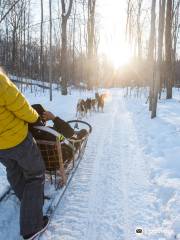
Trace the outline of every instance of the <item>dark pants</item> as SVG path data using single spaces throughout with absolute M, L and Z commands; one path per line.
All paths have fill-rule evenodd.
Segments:
M 40 153 L 35 141 L 30 133 L 29 133 L 26 139 L 20 144 L 15 147 L 5 150 L 0 150 L 0 162 L 6 167 L 7 175 L 8 180 L 17 197 L 18 197 L 21 202 L 20 213 L 20 231 L 21 235 L 27 235 L 35 232 L 41 229 L 43 224 L 43 214 L 42 210 L 43 206 L 44 184 L 44 173 L 45 169 L 43 160 Z

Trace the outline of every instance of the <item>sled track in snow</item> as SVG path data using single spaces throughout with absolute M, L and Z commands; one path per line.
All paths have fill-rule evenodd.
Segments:
M 67 191 L 60 207 L 56 212 L 54 216 L 53 221 L 49 228 L 49 232 L 47 231 L 42 239 L 71 239 L 75 240 L 106 239 L 122 239 L 123 233 L 121 226 L 122 222 L 121 220 L 122 204 L 119 204 L 122 198 L 121 186 L 119 185 L 120 177 L 119 173 L 121 165 L 120 164 L 112 166 L 113 160 L 111 154 L 112 148 L 114 144 L 112 135 L 117 131 L 115 123 L 118 107 L 118 103 L 114 102 L 112 106 L 108 105 L 106 110 L 112 113 L 111 118 L 107 112 L 103 113 L 98 113 L 93 120 L 93 117 L 91 120 L 92 125 L 96 125 L 88 143 L 91 148 L 87 148 L 85 155 L 85 157 L 77 171 Z M 54 226 L 61 225 L 60 230 Z M 109 217 L 111 218 L 112 226 L 109 223 Z M 101 123 L 107 120 L 107 125 Z M 107 168 L 110 171 L 104 174 Z M 94 133 L 96 137 L 92 137 Z M 99 225 L 102 220 L 101 226 Z
M 135 127 L 130 114 L 127 109 L 124 101 L 119 94 L 113 96 L 112 102 L 106 105 L 105 112 L 97 114 L 90 119 L 94 130 L 88 141 L 88 147 L 83 160 L 80 165 L 64 196 L 60 206 L 58 208 L 48 229 L 40 240 L 57 240 L 61 239 L 72 240 L 133 240 L 139 239 L 135 232 L 137 227 L 141 227 L 146 230 L 151 229 L 153 225 L 158 226 L 159 222 L 159 215 L 150 200 L 154 197 L 151 191 L 151 185 L 149 181 L 149 168 L 147 164 L 147 160 L 144 155 L 139 144 Z M 159 239 L 155 237 L 142 236 L 141 239 L 145 240 L 149 239 L 154 240 Z
M 151 178 L 150 169 L 148 163 L 151 159 L 150 157 L 146 158 L 138 141 L 138 134 L 131 115 L 127 108 L 125 100 L 118 93 L 114 93 L 112 102 L 106 105 L 104 113 L 97 113 L 90 117 L 90 123 L 94 126 L 92 135 L 89 137 L 88 146 L 81 162 L 73 176 L 54 214 L 51 222 L 47 230 L 40 238 L 42 240 L 58 240 L 60 239 L 69 240 L 138 240 L 139 238 L 135 233 L 136 227 L 141 227 L 147 234 L 141 236 L 140 239 L 144 240 L 158 240 L 164 235 L 160 235 L 148 233 L 149 230 L 156 231 L 161 224 L 161 214 L 156 204 L 156 196 L 150 178 Z M 9 235 L 2 233 L 8 240 L 16 240 L 17 233 L 17 229 Z M 10 211 L 17 222 L 17 209 Z M 12 201 L 13 208 L 18 204 L 14 201 Z M 0 228 L 4 231 L 2 222 Z M 7 222 L 6 229 L 10 227 Z
M 113 142 L 113 134 L 117 131 L 115 123 L 115 116 L 117 115 L 118 107 L 117 101 L 116 103 L 115 101 L 111 107 L 111 117 L 108 122 L 108 126 L 100 132 L 104 133 L 103 134 L 103 138 L 100 139 L 100 145 L 98 149 L 96 157 L 97 161 L 95 167 L 97 173 L 93 179 L 91 201 L 89 208 L 89 218 L 86 238 L 83 239 L 116 239 L 118 234 L 119 238 L 122 236 L 122 232 L 121 227 L 117 222 L 117 217 L 122 210 L 120 204 L 116 201 L 122 197 L 122 193 L 120 187 L 115 184 L 117 174 L 115 173 L 120 170 L 118 165 L 113 166 L 113 162 L 112 151 L 114 150 L 113 146 L 116 142 Z M 109 216 L 111 216 L 112 226 L 109 226 L 108 221 Z M 99 231 L 97 225 L 98 227 L 101 220 L 102 222 L 101 231 Z M 96 185 L 99 185 L 99 188 L 97 189 Z M 114 195 L 117 194 L 117 197 Z M 115 231 L 112 229 L 115 228 Z

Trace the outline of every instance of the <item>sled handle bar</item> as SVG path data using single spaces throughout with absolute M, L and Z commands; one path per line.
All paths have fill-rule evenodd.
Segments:
M 55 130 L 49 127 L 45 126 L 35 126 L 34 128 L 45 132 L 49 133 L 54 136 L 58 139 L 61 139 L 62 136 L 62 141 L 68 145 L 73 149 L 74 149 L 74 146 L 70 143 L 68 139 L 66 138 L 61 134 Z
M 67 123 L 81 123 L 88 126 L 89 128 L 89 133 L 93 132 L 92 131 L 92 126 L 88 123 L 84 121 L 80 120 L 69 120 L 71 121 L 67 121 Z

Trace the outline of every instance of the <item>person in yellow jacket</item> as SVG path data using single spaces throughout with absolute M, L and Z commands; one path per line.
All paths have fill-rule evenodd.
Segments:
M 48 220 L 47 216 L 43 216 L 42 207 L 43 209 L 44 187 L 44 178 L 45 166 L 39 150 L 34 139 L 28 129 L 28 123 L 33 123 L 37 122 L 39 115 L 30 105 L 26 99 L 17 88 L 9 79 L 4 72 L 0 68 L 0 161 L 6 168 L 7 174 L 7 178 L 16 195 L 21 202 L 20 215 L 20 233 L 24 239 L 30 239 L 41 231 L 47 226 Z

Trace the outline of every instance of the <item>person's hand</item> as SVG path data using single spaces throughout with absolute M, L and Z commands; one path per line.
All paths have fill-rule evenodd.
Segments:
M 43 112 L 43 113 L 42 117 L 44 121 L 52 120 L 52 122 L 55 118 L 54 114 L 48 111 L 47 111 Z

